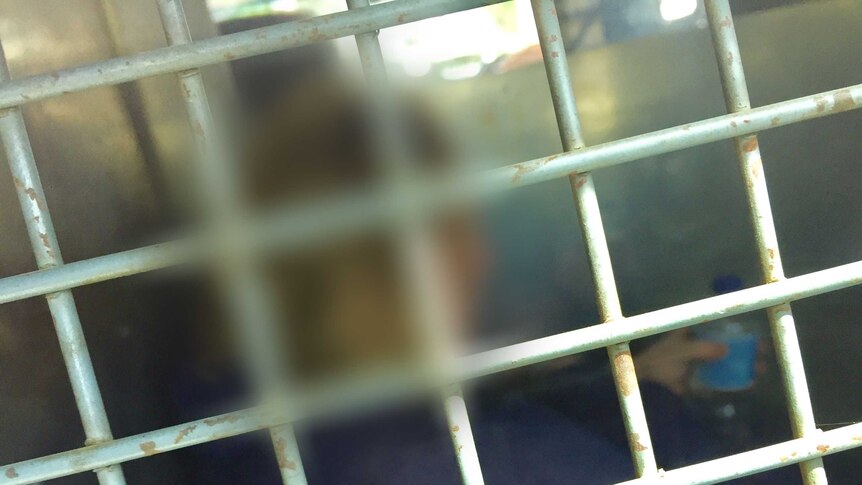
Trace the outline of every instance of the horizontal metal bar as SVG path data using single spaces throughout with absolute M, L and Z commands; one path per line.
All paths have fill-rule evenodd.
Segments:
M 795 123 L 855 109 L 862 107 L 862 83 L 851 86 L 772 104 L 742 112 L 729 114 L 653 132 L 584 148 L 579 150 L 520 163 L 494 170 L 486 182 L 494 186 L 506 184 L 521 186 L 550 180 L 574 173 L 581 173 L 717 141 L 724 140 Z
M 728 139 L 862 107 L 862 83 L 852 86 L 772 104 L 741 113 L 735 113 L 546 157 L 491 170 L 479 175 L 477 180 L 459 180 L 452 184 L 469 189 L 471 194 L 494 192 L 568 176 L 572 173 L 590 171 L 716 141 Z M 195 256 L 198 246 L 178 241 L 118 253 L 66 264 L 64 267 L 18 275 L 0 279 L 0 303 L 12 301 L 165 267 Z M 281 215 L 266 222 L 279 225 L 266 231 L 266 244 L 302 245 L 349 231 L 358 231 L 392 216 L 394 210 L 375 194 L 364 194 L 320 207 L 297 210 L 288 209 Z M 429 205 L 444 206 L 461 190 L 450 188 L 429 188 Z
M 346 411 L 357 412 L 372 404 L 395 401 L 440 383 L 435 376 L 422 375 L 421 371 L 400 369 L 400 373 L 381 383 L 379 379 L 369 382 L 353 382 L 320 392 L 299 392 L 291 401 L 289 406 L 278 406 L 278 413 L 257 408 L 209 418 L 70 451 L 0 467 L 0 484 L 22 484 L 59 477 L 235 435 L 311 417 Z M 795 300 L 862 284 L 862 261 L 852 263 L 759 286 L 630 317 L 616 325 L 599 324 L 458 359 L 457 372 L 450 380 L 456 382 L 648 336 L 714 319 L 769 307 L 779 302 Z
M 862 446 L 862 422 L 823 432 L 818 429 L 809 436 L 697 464 L 674 470 L 661 472 L 659 476 L 623 482 L 617 485 L 644 485 L 653 484 L 668 485 L 711 484 L 742 477 L 798 463 Z
M 108 442 L 26 461 L 3 467 L 0 474 L 0 484 L 24 484 L 61 477 L 165 452 L 265 428 L 274 424 L 272 417 L 262 413 L 258 408 L 216 416 Z
M 187 241 L 175 241 L 111 254 L 66 264 L 55 268 L 25 273 L 0 279 L 0 303 L 15 301 L 54 292 L 154 270 L 175 265 L 191 259 L 191 254 L 182 248 L 187 245 Z
M 377 30 L 456 12 L 498 3 L 505 0 L 395 0 L 374 6 L 275 25 L 217 37 L 182 45 L 177 45 L 34 76 L 0 84 L 0 108 L 16 106 L 59 95 L 101 86 L 112 85 L 157 75 L 177 72 L 323 41 Z
M 709 321 L 751 311 L 856 285 L 862 283 L 862 260 L 852 263 L 776 282 L 629 317 L 613 325 L 596 325 L 483 352 L 462 358 L 459 366 L 460 379 L 469 379 L 570 355 Z

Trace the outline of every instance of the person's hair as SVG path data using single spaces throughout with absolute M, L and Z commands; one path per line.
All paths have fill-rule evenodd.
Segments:
M 336 53 L 331 43 L 317 42 L 311 44 L 252 57 L 234 60 L 230 64 L 236 87 L 236 91 L 242 108 L 249 118 L 260 116 L 278 97 L 292 91 L 298 84 L 331 72 L 336 64 Z M 309 15 L 302 13 L 270 14 L 227 20 L 218 24 L 219 34 L 224 35 L 280 24 L 308 19 Z
M 314 248 L 278 256 L 263 265 L 283 321 L 287 351 L 293 373 L 300 380 L 337 373 L 373 361 L 409 358 L 415 355 L 404 302 L 389 235 L 375 234 L 345 241 L 325 241 Z M 343 79 L 323 76 L 296 84 L 259 112 L 255 122 L 258 130 L 248 139 L 239 174 L 252 211 L 266 211 L 280 207 L 301 205 L 360 186 L 371 186 L 380 175 L 369 128 L 366 100 L 358 89 Z M 446 139 L 429 113 L 416 99 L 405 96 L 404 109 L 405 131 L 414 150 L 416 170 L 421 173 L 444 170 L 450 155 Z M 208 335 L 208 340 L 201 349 L 205 361 L 217 365 L 233 361 L 235 327 L 222 319 L 217 298 L 211 288 L 197 306 L 201 309 L 196 333 Z M 358 294 L 373 294 L 360 311 L 339 310 L 339 306 L 354 308 Z M 342 336 L 345 329 L 362 334 L 347 344 Z

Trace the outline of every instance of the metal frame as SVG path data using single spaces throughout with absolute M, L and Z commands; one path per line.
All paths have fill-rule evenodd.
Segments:
M 585 148 L 553 0 L 532 1 L 564 152 L 485 172 L 471 179 L 419 185 L 400 162 L 410 159 L 385 93 L 385 71 L 375 31 L 386 27 L 491 4 L 497 0 L 397 0 L 370 7 L 367 0 L 348 0 L 348 11 L 196 42 L 190 40 L 180 0 L 157 0 L 170 47 L 12 81 L 3 57 L 0 61 L 0 134 L 12 172 L 39 271 L 0 279 L 0 304 L 45 294 L 52 314 L 88 441 L 82 448 L 0 467 L 0 483 L 31 483 L 94 469 L 102 484 L 124 484 L 120 466 L 123 462 L 260 429 L 270 429 L 285 484 L 306 483 L 292 427 L 296 421 L 338 411 L 338 402 L 356 404 L 357 389 L 345 384 L 318 394 L 291 395 L 290 406 L 274 406 L 289 389 L 268 392 L 278 376 L 278 350 L 270 346 L 266 293 L 255 273 L 248 245 L 261 244 L 289 249 L 321 238 L 340 237 L 384 223 L 394 224 L 422 330 L 428 332 L 429 360 L 434 370 L 433 386 L 441 388 L 455 451 L 465 484 L 482 484 L 483 480 L 459 382 L 605 346 L 611 359 L 637 477 L 628 483 L 714 483 L 800 462 L 806 485 L 827 483 L 820 456 L 862 446 L 862 425 L 855 424 L 824 432 L 816 428 L 789 301 L 862 284 L 862 261 L 784 279 L 756 136 L 756 132 L 862 107 L 862 84 L 751 109 L 728 0 L 705 0 L 729 114 Z M 63 264 L 19 105 L 67 93 L 172 72 L 178 75 L 201 155 L 197 169 L 213 211 L 209 214 L 218 245 L 204 247 L 198 238 L 189 238 L 67 264 Z M 233 239 L 236 227 L 248 228 L 231 175 L 230 152 L 218 144 L 198 67 L 349 35 L 356 36 L 377 109 L 375 119 L 388 135 L 379 141 L 393 194 L 411 193 L 418 202 L 407 212 L 387 205 L 390 194 L 359 194 L 320 208 L 288 211 L 252 223 L 264 243 Z M 224 254 L 225 287 L 243 329 L 243 344 L 263 403 L 258 407 L 113 440 L 70 290 L 70 288 L 199 260 L 211 250 Z M 424 236 L 424 215 L 444 209 L 452 195 L 472 197 L 569 176 L 586 242 L 602 324 L 458 358 L 446 354 L 447 338 L 435 323 L 446 317 L 435 273 L 434 252 Z M 744 180 L 765 283 L 756 287 L 629 317 L 622 315 L 590 171 L 706 143 L 733 138 Z M 657 469 L 627 341 L 765 307 L 768 311 L 796 440 L 669 471 Z M 398 399 L 388 383 L 366 385 L 361 394 L 381 400 Z

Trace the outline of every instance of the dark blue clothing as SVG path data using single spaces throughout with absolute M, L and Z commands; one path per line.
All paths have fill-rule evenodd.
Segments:
M 618 403 L 610 377 L 586 380 L 571 377 L 577 373 L 562 372 L 548 377 L 552 385 L 539 388 L 540 392 L 481 392 L 467 397 L 473 431 L 486 484 L 491 485 L 570 484 L 595 485 L 614 483 L 634 478 Z M 302 459 L 310 485 L 444 485 L 461 483 L 446 421 L 436 402 L 385 411 L 361 419 L 299 423 L 297 431 Z M 219 484 L 281 484 L 268 432 L 258 432 L 196 446 L 181 451 L 190 477 L 182 483 Z M 659 467 L 672 469 L 728 454 L 688 409 L 684 402 L 660 386 L 644 383 L 641 388 Z M 189 421 L 234 410 L 242 405 L 236 399 L 241 389 L 238 379 L 205 380 L 190 372 L 177 377 L 172 393 L 181 421 Z M 745 479 L 738 483 L 796 483 L 798 474 L 792 467 Z
M 437 406 L 431 404 L 384 412 L 349 422 L 322 422 L 299 426 L 300 451 L 310 485 L 457 484 L 461 482 L 445 419 Z M 569 419 L 539 404 L 520 399 L 504 398 L 489 400 L 468 397 L 471 421 L 485 480 L 489 485 L 528 484 L 608 484 L 632 478 L 632 467 L 626 451 Z M 190 448 L 185 453 L 193 483 L 218 485 L 240 483 L 281 484 L 275 459 L 267 433 L 253 433 Z M 225 402 L 226 388 L 237 387 L 196 379 L 189 375 L 174 390 L 175 400 L 185 421 L 229 410 L 224 406 L 214 406 L 213 402 Z

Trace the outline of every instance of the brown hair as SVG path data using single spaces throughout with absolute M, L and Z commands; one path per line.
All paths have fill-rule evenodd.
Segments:
M 286 257 L 268 266 L 271 280 L 287 318 L 287 332 L 292 366 L 300 375 L 307 376 L 337 372 L 365 363 L 374 364 L 379 360 L 400 359 L 413 354 L 398 274 L 394 269 L 392 249 L 385 234 L 359 240 L 330 242 L 304 254 Z M 378 174 L 365 100 L 358 91 L 337 80 L 327 79 L 304 85 L 275 104 L 262 124 L 263 128 L 250 145 L 245 174 L 253 205 L 263 208 L 326 196 L 373 182 Z M 430 116 L 415 99 L 404 101 L 406 133 L 415 152 L 419 170 L 439 170 L 448 158 L 446 143 Z

